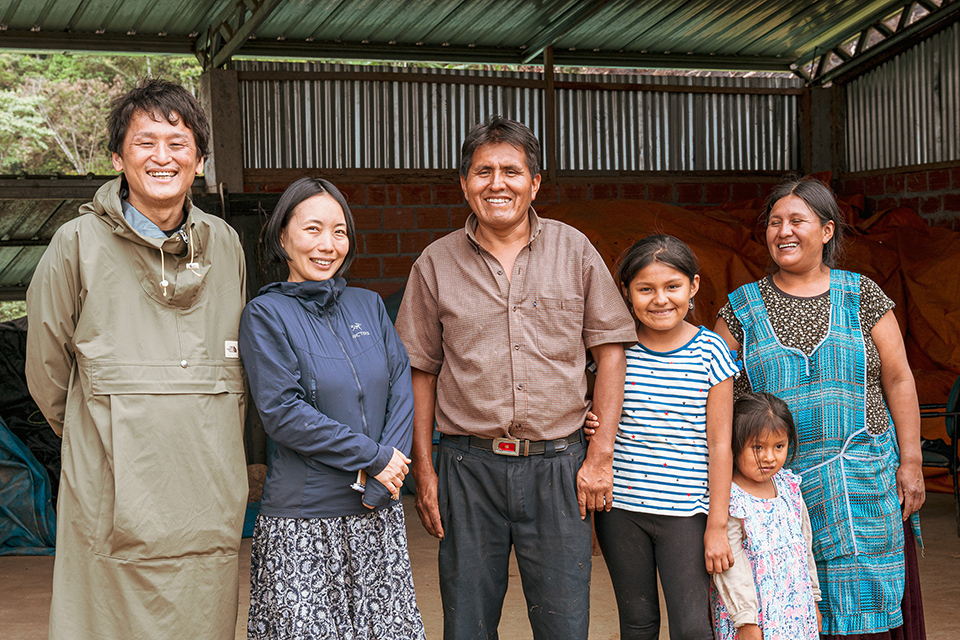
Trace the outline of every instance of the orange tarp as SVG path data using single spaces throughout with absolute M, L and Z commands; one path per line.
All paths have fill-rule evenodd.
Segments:
M 877 282 L 896 304 L 895 314 L 904 333 L 908 357 L 914 370 L 921 403 L 944 403 L 952 383 L 960 373 L 960 233 L 928 225 L 914 210 L 901 208 L 883 212 L 865 221 L 854 220 L 862 204 L 862 198 L 850 202 L 841 200 L 842 209 L 853 224 L 848 237 L 843 268 L 864 274 Z M 701 263 L 701 289 L 696 298 L 695 322 L 712 328 L 729 291 L 765 276 L 771 263 L 758 219 L 764 206 L 760 199 L 717 207 L 680 208 L 655 202 L 632 200 L 594 200 L 547 206 L 537 209 L 544 217 L 559 219 L 579 229 L 592 241 L 611 270 L 622 252 L 638 239 L 657 232 L 673 235 L 689 243 Z M 921 427 L 925 438 L 945 438 L 944 421 L 924 420 Z M 944 471 L 941 478 L 928 478 L 929 490 L 947 490 L 951 484 Z

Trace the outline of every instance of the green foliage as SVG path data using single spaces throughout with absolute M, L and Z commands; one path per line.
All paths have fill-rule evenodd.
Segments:
M 42 100 L 37 96 L 30 96 L 7 90 L 0 90 L 0 173 L 17 173 L 22 170 L 26 162 L 35 154 L 44 152 L 47 148 L 46 140 L 48 132 L 43 119 L 38 113 Z
M 23 301 L 5 301 L 0 303 L 0 322 L 4 322 L 21 317 L 26 315 L 26 303 Z
M 106 121 L 111 100 L 132 88 L 143 78 L 161 77 L 178 82 L 197 96 L 201 69 L 195 58 L 163 56 L 111 56 L 62 54 L 0 54 L 0 173 L 55 174 L 110 174 L 114 173 L 107 148 Z

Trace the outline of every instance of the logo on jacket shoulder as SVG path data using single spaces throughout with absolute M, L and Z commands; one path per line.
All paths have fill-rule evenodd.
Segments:
M 352 334 L 352 338 L 356 339 L 361 336 L 369 336 L 371 333 L 363 329 L 360 323 L 353 323 L 349 325 Z

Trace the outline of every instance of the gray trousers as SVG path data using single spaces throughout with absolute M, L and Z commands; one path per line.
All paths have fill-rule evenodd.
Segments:
M 589 589 L 591 573 L 591 519 L 580 520 L 576 492 L 576 476 L 586 454 L 585 444 L 575 444 L 556 454 L 513 458 L 469 447 L 467 437 L 454 441 L 442 437 L 437 457 L 439 509 L 445 534 L 439 549 L 439 577 L 444 616 L 444 640 L 495 640 L 508 581 L 510 547 L 514 546 L 533 635 L 536 640 L 586 640 L 589 626 Z

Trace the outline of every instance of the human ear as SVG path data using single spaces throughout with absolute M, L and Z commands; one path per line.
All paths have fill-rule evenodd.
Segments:
M 835 223 L 831 220 L 823 225 L 823 238 L 822 242 L 825 244 L 833 237 L 835 230 Z
M 541 183 L 541 174 L 537 173 L 534 177 L 532 181 L 532 190 L 531 201 L 535 200 L 537 194 L 539 190 Z

